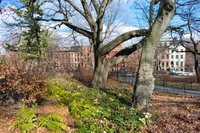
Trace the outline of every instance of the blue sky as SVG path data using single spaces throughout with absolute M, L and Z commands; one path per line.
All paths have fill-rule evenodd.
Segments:
M 142 28 L 144 28 L 148 26 L 146 22 L 141 18 L 145 18 L 144 17 L 140 11 L 136 10 L 135 11 L 135 6 L 132 2 L 144 3 L 147 0 L 139 0 L 141 1 L 135 0 L 129 0 L 128 4 L 127 1 L 128 0 L 114 0 L 112 6 L 116 8 L 118 10 L 117 14 L 118 13 L 117 17 L 116 22 L 118 25 L 116 32 L 119 34 L 121 34 L 127 31 L 134 30 L 132 29 L 137 29 L 137 27 Z M 2 0 L 1 5 L 0 3 L 0 8 L 3 8 L 7 6 L 8 5 L 19 7 L 20 6 L 19 1 L 19 0 Z M 70 31 L 64 26 L 63 26 L 56 30 L 56 34 L 57 34 L 65 38 L 69 33 L 66 32 Z M 4 23 L 3 25 L 1 21 L 0 24 L 0 41 L 1 43 L 9 32 L 8 33 L 5 29 Z M 173 23 L 180 23 L 180 19 L 176 19 L 171 22 Z M 5 16 L 4 15 L 0 15 L 0 19 L 5 18 Z M 76 2 L 80 0 L 72 0 Z M 53 25 L 53 23 L 48 24 L 51 25 Z M 145 6 L 143 7 L 146 9 L 147 9 Z M 118 34 L 113 34 L 116 35 Z M 9 20 L 11 20 L 10 18 Z M 4 32 L 5 31 L 7 32 Z
M 116 23 L 118 23 L 118 30 L 119 34 L 120 34 L 127 31 L 135 29 L 138 26 L 136 22 L 132 21 L 135 19 L 131 18 L 133 15 L 131 14 L 134 14 L 131 8 L 132 8 L 131 4 L 126 2 L 126 0 L 120 0 L 120 2 L 115 0 L 112 6 L 119 10 L 117 17 Z M 11 6 L 20 7 L 19 0 L 2 0 L 2 3 L 0 4 L 0 8 L 4 8 L 8 5 Z M 57 33 L 62 35 L 62 36 L 65 34 L 62 34 L 68 30 L 65 26 L 63 26 L 55 31 L 57 32 Z M 0 41 L 3 40 L 4 37 L 7 33 L 4 32 L 4 36 L 1 35 L 0 36 Z M 5 28 L 4 24 L 0 23 L 0 29 L 1 29 Z M 5 17 L 6 16 L 0 15 L 0 17 L 4 19 Z M 50 25 L 53 25 L 53 23 L 50 23 Z M 130 19 L 127 19 L 128 18 Z

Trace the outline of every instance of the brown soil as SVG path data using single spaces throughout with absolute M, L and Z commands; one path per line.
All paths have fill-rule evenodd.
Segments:
M 152 98 L 152 105 L 151 110 L 150 112 L 158 117 L 157 121 L 154 122 L 150 131 L 153 133 L 200 133 L 200 99 L 199 99 L 192 97 L 188 97 L 178 96 L 170 93 L 156 92 L 155 92 Z

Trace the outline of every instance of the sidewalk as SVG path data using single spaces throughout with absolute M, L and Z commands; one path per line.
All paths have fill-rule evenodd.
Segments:
M 200 98 L 200 91 L 190 90 L 187 89 L 173 88 L 165 86 L 155 85 L 155 89 L 157 90 L 161 90 L 175 93 L 181 94 L 187 96 L 192 96 Z
M 187 96 L 191 96 L 195 97 L 200 98 L 200 91 L 191 90 L 178 88 L 166 87 L 168 86 L 155 85 L 155 90 L 159 90 L 166 91 L 179 94 Z M 135 81 L 136 80 L 132 77 L 125 78 L 123 77 L 119 77 L 118 79 L 119 81 L 133 85 Z

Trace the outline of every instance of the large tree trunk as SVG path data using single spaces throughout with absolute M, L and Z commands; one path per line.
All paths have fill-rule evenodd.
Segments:
M 141 110 L 145 110 L 146 111 L 148 109 L 149 101 L 153 91 L 154 87 L 154 79 L 153 75 L 154 65 L 154 60 L 153 56 L 155 52 L 155 47 L 150 44 L 152 42 L 148 41 L 143 48 L 142 52 L 142 56 L 140 62 L 140 64 L 136 79 L 136 83 L 134 87 L 133 102 L 133 103 L 137 109 Z
M 198 55 L 196 53 L 194 56 L 195 64 L 195 68 L 196 80 L 199 84 L 200 82 L 200 77 L 199 66 Z
M 133 105 L 139 110 L 143 111 L 147 111 L 150 99 L 151 96 L 154 89 L 154 79 L 153 75 L 154 65 L 154 57 L 157 45 L 160 40 L 170 21 L 174 13 L 175 9 L 175 0 L 165 0 L 161 1 L 160 6 L 157 17 L 152 26 L 143 47 L 142 54 L 140 61 L 140 65 L 138 71 L 133 93 Z
M 94 71 L 93 79 L 92 82 L 92 86 L 98 88 L 106 88 L 107 82 L 108 74 L 111 69 L 111 67 L 109 61 L 102 57 L 101 58 L 99 57 L 97 66 L 96 67 Z
M 110 59 L 108 59 L 105 57 L 98 58 L 98 64 L 94 72 L 93 80 L 92 83 L 93 87 L 100 88 L 106 88 L 107 86 L 108 75 L 113 66 L 114 66 L 122 61 L 126 56 L 127 55 L 124 55 L 120 56 L 114 57 Z

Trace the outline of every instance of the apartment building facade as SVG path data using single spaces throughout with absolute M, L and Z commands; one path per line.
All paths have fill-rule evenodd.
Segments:
M 87 67 L 92 68 L 93 66 L 93 53 L 91 47 L 92 46 L 71 46 L 69 47 L 60 47 L 53 51 L 49 53 L 48 54 L 47 59 L 48 57 L 48 70 L 51 71 L 51 69 L 56 68 L 59 70 L 60 69 L 69 70 L 73 70 L 77 69 L 81 67 Z
M 162 70 L 167 71 L 185 71 L 185 70 L 186 52 L 184 52 L 186 48 L 181 45 L 177 45 L 172 41 L 161 41 L 157 49 L 155 60 L 155 61 L 157 65 L 157 69 L 158 71 Z

